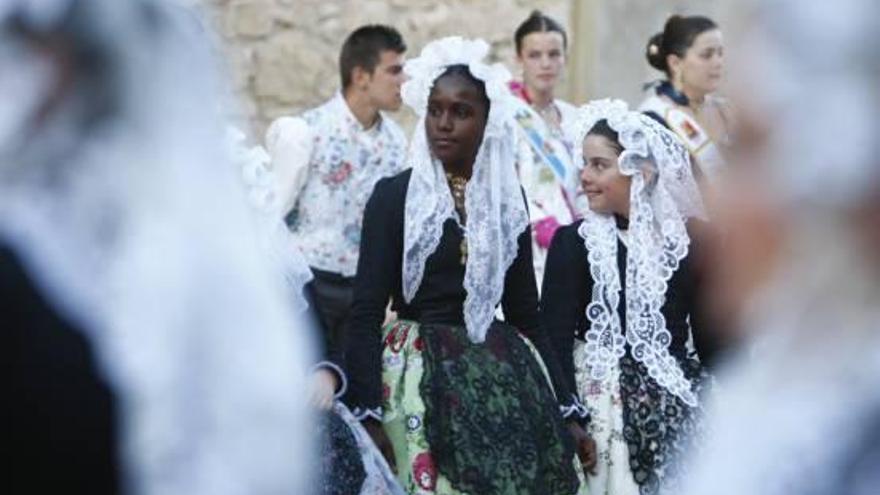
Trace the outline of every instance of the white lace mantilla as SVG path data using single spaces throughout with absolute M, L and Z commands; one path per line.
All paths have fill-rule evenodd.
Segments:
M 586 332 L 585 365 L 596 380 L 606 377 L 624 354 L 627 343 L 634 358 L 645 365 L 651 377 L 659 384 L 692 406 L 698 403 L 691 384 L 668 349 L 672 339 L 661 311 L 670 279 L 687 253 L 690 241 L 685 222 L 688 217 L 705 217 L 702 201 L 692 173 L 687 151 L 676 136 L 645 115 L 630 111 L 624 102 L 617 100 L 599 100 L 584 106 L 570 130 L 574 143 L 582 143 L 590 129 L 600 120 L 605 119 L 618 134 L 623 151 L 618 164 L 621 173 L 631 177 L 629 235 L 626 269 L 626 310 L 627 328 L 623 331 L 617 310 L 620 300 L 621 280 L 617 262 L 618 232 L 613 216 L 588 210 L 578 232 L 584 239 L 594 285 L 592 299 L 586 311 L 592 327 Z
M 406 197 L 402 280 L 404 298 L 410 302 L 417 292 L 422 280 L 426 260 L 438 247 L 443 231 L 443 225 L 450 218 L 458 220 L 442 164 L 431 156 L 425 129 L 425 117 L 429 95 L 435 81 L 450 65 L 466 65 L 473 76 L 484 82 L 491 105 L 483 140 L 474 163 L 472 176 L 466 188 L 467 225 L 464 229 L 468 250 L 464 283 L 467 294 L 464 304 L 464 319 L 470 339 L 475 342 L 483 342 L 502 296 L 506 272 L 517 255 L 519 235 L 528 228 L 529 218 L 515 169 L 516 151 L 516 125 L 513 119 L 515 101 L 507 86 L 511 74 L 499 64 L 490 66 L 482 62 L 490 49 L 485 41 L 451 37 L 432 42 L 426 46 L 418 57 L 407 62 L 404 69 L 409 78 L 402 88 L 403 100 L 420 116 L 406 162 L 413 170 Z

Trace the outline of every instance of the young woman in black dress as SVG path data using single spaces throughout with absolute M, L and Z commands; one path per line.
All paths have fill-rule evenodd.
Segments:
M 515 171 L 514 125 L 509 109 L 506 71 L 483 64 L 488 44 L 449 37 L 428 45 L 405 69 L 410 77 L 403 89 L 404 100 L 422 117 L 413 138 L 409 159 L 410 170 L 379 182 L 366 208 L 347 357 L 351 402 L 378 444 L 396 463 L 400 480 L 409 493 L 574 494 L 581 488 L 575 458 L 576 444 L 586 451 L 588 439 L 574 420 L 567 426 L 559 405 L 571 417 L 579 411 L 538 317 L 537 289 L 533 270 L 528 214 Z M 400 319 L 382 327 L 388 298 Z M 498 303 L 503 307 L 505 322 L 495 319 Z M 556 394 L 547 381 L 549 371 Z

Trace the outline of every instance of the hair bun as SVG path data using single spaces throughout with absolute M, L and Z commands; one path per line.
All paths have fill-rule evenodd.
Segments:
M 669 29 L 670 25 L 684 21 L 686 21 L 687 17 L 677 14 L 673 14 L 668 17 L 664 26 L 664 32 Z
M 647 61 L 651 66 L 660 71 L 666 72 L 667 68 L 666 55 L 663 49 L 663 32 L 659 32 L 650 38 L 645 49 Z

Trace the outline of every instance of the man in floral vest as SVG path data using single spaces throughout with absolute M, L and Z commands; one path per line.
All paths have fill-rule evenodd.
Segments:
M 343 394 L 346 381 L 339 366 L 342 346 L 340 335 L 347 323 L 351 303 L 353 278 L 357 267 L 363 210 L 377 180 L 403 171 L 406 143 L 404 132 L 384 112 L 397 110 L 401 105 L 400 87 L 404 79 L 402 69 L 405 44 L 401 36 L 394 28 L 380 25 L 367 25 L 354 30 L 343 43 L 339 61 L 341 88 L 329 101 L 296 117 L 282 117 L 273 122 L 267 131 L 266 142 L 276 179 L 276 193 L 287 214 L 287 222 L 295 240 L 315 275 L 309 291 L 325 331 L 327 346 L 325 355 L 329 364 L 317 371 L 318 385 L 330 396 Z

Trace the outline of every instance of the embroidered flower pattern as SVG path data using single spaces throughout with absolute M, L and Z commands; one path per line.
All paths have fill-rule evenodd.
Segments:
M 421 427 L 422 423 L 421 418 L 417 415 L 410 415 L 407 419 L 407 428 L 409 432 L 417 431 Z
M 432 457 L 429 452 L 424 452 L 417 455 L 413 463 L 412 467 L 414 478 L 419 487 L 425 490 L 434 490 L 437 478 L 437 471 Z
M 365 130 L 353 116 L 341 95 L 337 95 L 327 103 L 304 114 L 303 118 L 314 131 L 314 149 L 308 167 L 308 178 L 293 209 L 297 213 L 288 216 L 288 223 L 301 249 L 312 267 L 351 276 L 355 275 L 359 250 L 363 211 L 376 183 L 382 178 L 392 176 L 403 170 L 406 141 L 401 129 L 389 119 L 383 117 L 373 128 Z
M 322 180 L 325 185 L 338 186 L 346 181 L 351 176 L 353 167 L 350 161 L 343 161 L 337 164 L 331 164 L 329 173 L 324 175 Z

